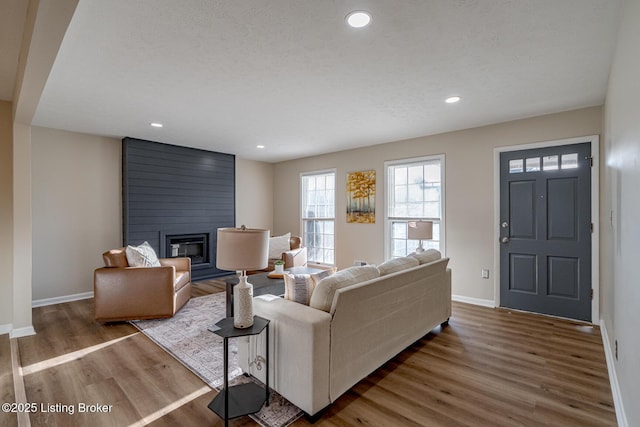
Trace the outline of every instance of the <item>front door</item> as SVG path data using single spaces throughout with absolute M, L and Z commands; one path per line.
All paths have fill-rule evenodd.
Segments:
M 501 153 L 500 158 L 500 289 L 500 306 L 587 321 L 591 321 L 591 153 L 590 143 L 575 144 Z

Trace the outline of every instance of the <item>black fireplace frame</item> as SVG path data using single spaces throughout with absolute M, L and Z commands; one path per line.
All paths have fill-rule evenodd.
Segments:
M 163 258 L 174 258 L 171 253 L 172 252 L 171 248 L 172 240 L 177 240 L 196 239 L 199 237 L 203 237 L 203 246 L 202 251 L 203 257 L 203 261 L 194 263 L 194 258 L 190 257 L 192 259 L 191 266 L 192 270 L 210 268 L 214 266 L 213 259 L 213 251 L 211 250 L 212 234 L 211 232 L 181 233 L 166 233 L 162 232 L 160 239 L 160 252 Z M 185 255 L 179 255 L 176 257 L 182 257 Z

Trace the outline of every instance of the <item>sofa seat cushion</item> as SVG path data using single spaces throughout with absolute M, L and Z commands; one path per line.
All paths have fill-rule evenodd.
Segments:
M 187 271 L 176 271 L 176 277 L 174 286 L 174 290 L 177 291 L 184 287 L 184 286 L 190 282 L 190 273 Z
M 375 266 L 369 265 L 352 267 L 339 271 L 334 274 L 319 281 L 316 285 L 311 297 L 309 306 L 327 312 L 330 312 L 336 290 L 373 279 L 380 276 L 379 270 Z
M 410 256 L 417 259 L 420 264 L 424 264 L 436 261 L 442 258 L 440 251 L 433 249 L 428 249 L 421 253 L 415 253 Z
M 384 276 L 395 272 L 418 266 L 420 261 L 414 257 L 403 257 L 391 259 L 382 263 L 377 267 L 380 273 L 380 276 Z

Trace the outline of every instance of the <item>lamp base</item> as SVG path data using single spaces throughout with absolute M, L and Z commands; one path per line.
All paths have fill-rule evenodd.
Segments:
M 243 274 L 239 278 L 239 283 L 233 287 L 234 299 L 234 328 L 244 329 L 253 326 L 253 286 L 247 282 L 247 276 Z
M 422 245 L 422 240 L 420 240 L 419 243 L 419 245 L 415 250 L 416 253 L 421 253 L 425 251 L 425 250 Z

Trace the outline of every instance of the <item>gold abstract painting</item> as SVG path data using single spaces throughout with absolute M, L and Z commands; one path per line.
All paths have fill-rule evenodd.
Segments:
M 375 223 L 375 203 L 376 181 L 376 170 L 369 170 L 357 172 L 348 173 L 346 186 L 347 194 L 347 223 L 362 223 L 371 224 Z

